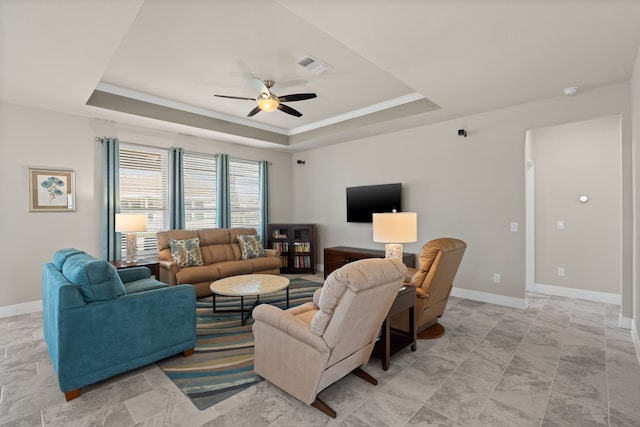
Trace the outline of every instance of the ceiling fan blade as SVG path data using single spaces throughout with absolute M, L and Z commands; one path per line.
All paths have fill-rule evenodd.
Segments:
M 314 93 L 300 93 L 298 94 L 292 94 L 283 96 L 279 96 L 278 98 L 280 102 L 288 102 L 305 100 L 315 98 L 318 96 Z
M 270 94 L 269 90 L 263 81 L 264 80 L 262 80 L 258 78 L 254 78 L 253 80 L 256 88 L 260 93 L 265 93 Z
M 297 117 L 301 117 L 303 115 L 300 112 L 288 106 L 283 104 L 279 104 L 278 109 L 286 113 Z
M 235 99 L 245 100 L 249 100 L 253 101 L 257 100 L 255 98 L 241 97 L 234 96 L 220 95 L 214 94 L 214 96 L 219 97 Z
M 257 106 L 249 112 L 247 116 L 247 117 L 251 117 L 255 115 L 256 114 L 261 111 L 261 108 L 258 106 Z

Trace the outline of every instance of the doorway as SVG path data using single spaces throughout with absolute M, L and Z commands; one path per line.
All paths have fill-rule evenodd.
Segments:
M 621 280 L 621 148 L 620 115 L 613 115 L 574 123 L 528 130 L 525 139 L 526 227 L 526 291 L 620 304 Z

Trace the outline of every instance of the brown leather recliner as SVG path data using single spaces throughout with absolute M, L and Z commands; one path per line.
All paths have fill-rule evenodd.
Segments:
M 444 334 L 444 327 L 438 323 L 438 318 L 443 315 L 452 287 L 454 279 L 467 246 L 464 241 L 453 238 L 438 238 L 423 245 L 419 258 L 419 265 L 417 269 L 409 268 L 407 272 L 410 276 L 409 283 L 416 288 L 416 330 L 419 338 L 425 339 L 438 338 Z M 408 331 L 408 320 L 404 312 L 392 317 L 391 328 Z

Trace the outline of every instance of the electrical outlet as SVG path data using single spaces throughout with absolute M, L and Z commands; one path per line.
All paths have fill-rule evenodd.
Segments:
M 518 230 L 518 223 L 516 222 L 511 222 L 510 225 L 510 231 L 513 232 L 517 232 Z
M 557 270 L 557 276 L 560 277 L 565 277 L 565 271 L 564 267 L 558 267 Z
M 493 282 L 496 283 L 501 283 L 501 275 L 498 273 L 494 273 L 493 276 Z

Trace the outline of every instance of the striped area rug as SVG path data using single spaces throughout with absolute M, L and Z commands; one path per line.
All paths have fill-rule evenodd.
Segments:
M 194 354 L 188 357 L 178 355 L 161 361 L 157 363 L 162 370 L 191 400 L 198 409 L 203 410 L 262 380 L 253 370 L 253 349 L 254 343 L 251 328 L 254 320 L 250 319 L 242 327 L 239 313 L 213 314 L 212 309 L 212 296 L 198 299 L 196 308 L 197 338 Z M 314 292 L 323 284 L 302 279 L 292 279 L 289 288 L 291 307 L 310 301 Z M 260 297 L 260 303 L 267 303 L 286 308 L 286 292 L 282 291 Z M 239 309 L 240 299 L 217 296 L 216 301 L 216 308 L 227 309 Z M 245 298 L 245 307 L 251 307 L 256 298 Z

